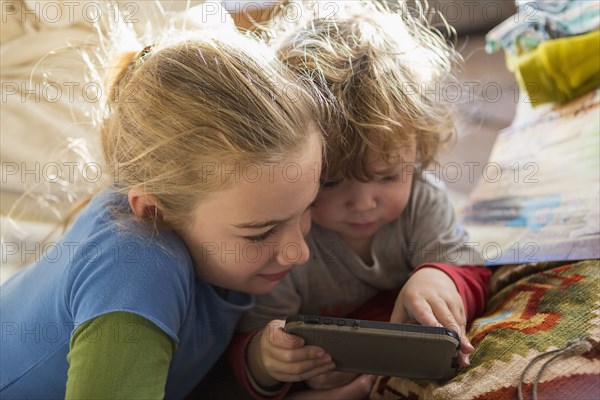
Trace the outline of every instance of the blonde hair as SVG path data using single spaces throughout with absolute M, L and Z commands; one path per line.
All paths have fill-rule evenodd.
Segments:
M 241 168 L 249 163 L 277 162 L 298 151 L 307 140 L 313 119 L 312 114 L 317 107 L 304 87 L 292 83 L 293 75 L 281 64 L 267 47 L 255 40 L 237 33 L 218 38 L 203 30 L 201 36 L 165 45 L 158 44 L 139 53 L 125 53 L 113 70 L 109 80 L 110 92 L 106 116 L 102 128 L 102 147 L 105 160 L 120 191 L 127 192 L 133 188 L 141 188 L 157 200 L 162 210 L 168 211 L 173 225 L 180 226 L 190 223 L 192 211 L 203 198 L 231 184 L 232 179 L 221 179 L 222 174 L 214 173 L 214 168 L 236 165 Z
M 454 138 L 455 134 L 453 109 L 451 104 L 440 101 L 434 92 L 439 85 L 452 80 L 451 72 L 454 62 L 460 58 L 439 30 L 432 28 L 426 20 L 427 8 L 417 1 L 414 9 L 409 10 L 405 2 L 399 1 L 394 8 L 387 2 L 350 1 L 346 2 L 327 2 L 328 8 L 319 8 L 319 4 L 296 3 L 295 7 L 302 7 L 302 11 L 293 13 L 302 17 L 294 21 L 279 10 L 271 24 L 261 28 L 280 58 L 298 74 L 313 79 L 319 88 L 320 95 L 329 99 L 328 110 L 322 110 L 322 124 L 327 135 L 326 172 L 328 176 L 368 180 L 374 177 L 367 165 L 367 152 L 373 151 L 387 162 L 396 163 L 404 149 L 417 149 L 418 162 L 425 167 L 434 161 L 440 147 Z

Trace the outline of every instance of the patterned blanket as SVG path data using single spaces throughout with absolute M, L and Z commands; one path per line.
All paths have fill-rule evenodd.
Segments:
M 501 400 L 518 398 L 517 391 L 522 372 L 527 370 L 522 383 L 523 399 L 531 398 L 535 380 L 539 399 L 600 399 L 600 260 L 591 260 L 571 264 L 543 263 L 504 267 L 494 272 L 491 284 L 493 292 L 484 315 L 472 323 L 468 335 L 476 350 L 471 357 L 471 366 L 463 370 L 449 382 L 419 381 L 402 378 L 380 377 L 371 394 L 371 399 L 453 399 Z M 576 341 L 585 347 L 577 354 L 568 354 L 556 351 L 567 346 L 570 341 Z

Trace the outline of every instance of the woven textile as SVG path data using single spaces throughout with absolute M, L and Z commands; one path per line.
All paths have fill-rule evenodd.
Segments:
M 490 300 L 485 315 L 474 321 L 467 334 L 477 349 L 471 357 L 471 366 L 446 383 L 385 377 L 379 378 L 371 394 L 371 399 L 459 399 L 495 400 L 517 399 L 517 387 L 521 374 L 532 359 L 541 354 L 564 347 L 569 340 L 583 340 L 591 344 L 591 350 L 579 355 L 557 357 L 544 370 L 538 382 L 538 396 L 539 400 L 552 399 L 600 399 L 600 261 L 595 260 L 557 266 L 557 263 L 531 264 L 501 268 L 492 276 L 492 289 L 497 291 Z M 525 377 L 523 387 L 525 400 L 531 398 L 532 384 L 542 365 L 542 361 L 534 363 Z

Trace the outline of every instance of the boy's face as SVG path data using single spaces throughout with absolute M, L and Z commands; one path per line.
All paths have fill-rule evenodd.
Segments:
M 314 203 L 312 213 L 312 220 L 321 226 L 337 232 L 347 244 L 356 251 L 364 245 L 369 243 L 376 232 L 384 225 L 397 218 L 404 210 L 410 197 L 416 152 L 412 151 L 410 155 L 402 157 L 404 161 L 393 164 L 388 164 L 379 157 L 369 156 L 368 166 L 379 178 L 366 182 L 344 179 L 331 179 L 323 183 L 320 191 Z

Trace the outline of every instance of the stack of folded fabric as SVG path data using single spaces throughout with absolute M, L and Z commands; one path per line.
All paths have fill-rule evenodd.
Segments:
M 504 48 L 509 69 L 515 73 L 521 87 L 527 94 L 533 106 L 550 102 L 562 103 L 584 94 L 600 85 L 600 2 L 587 0 L 515 0 L 518 10 L 516 14 L 492 30 L 486 37 L 486 50 L 490 53 Z

